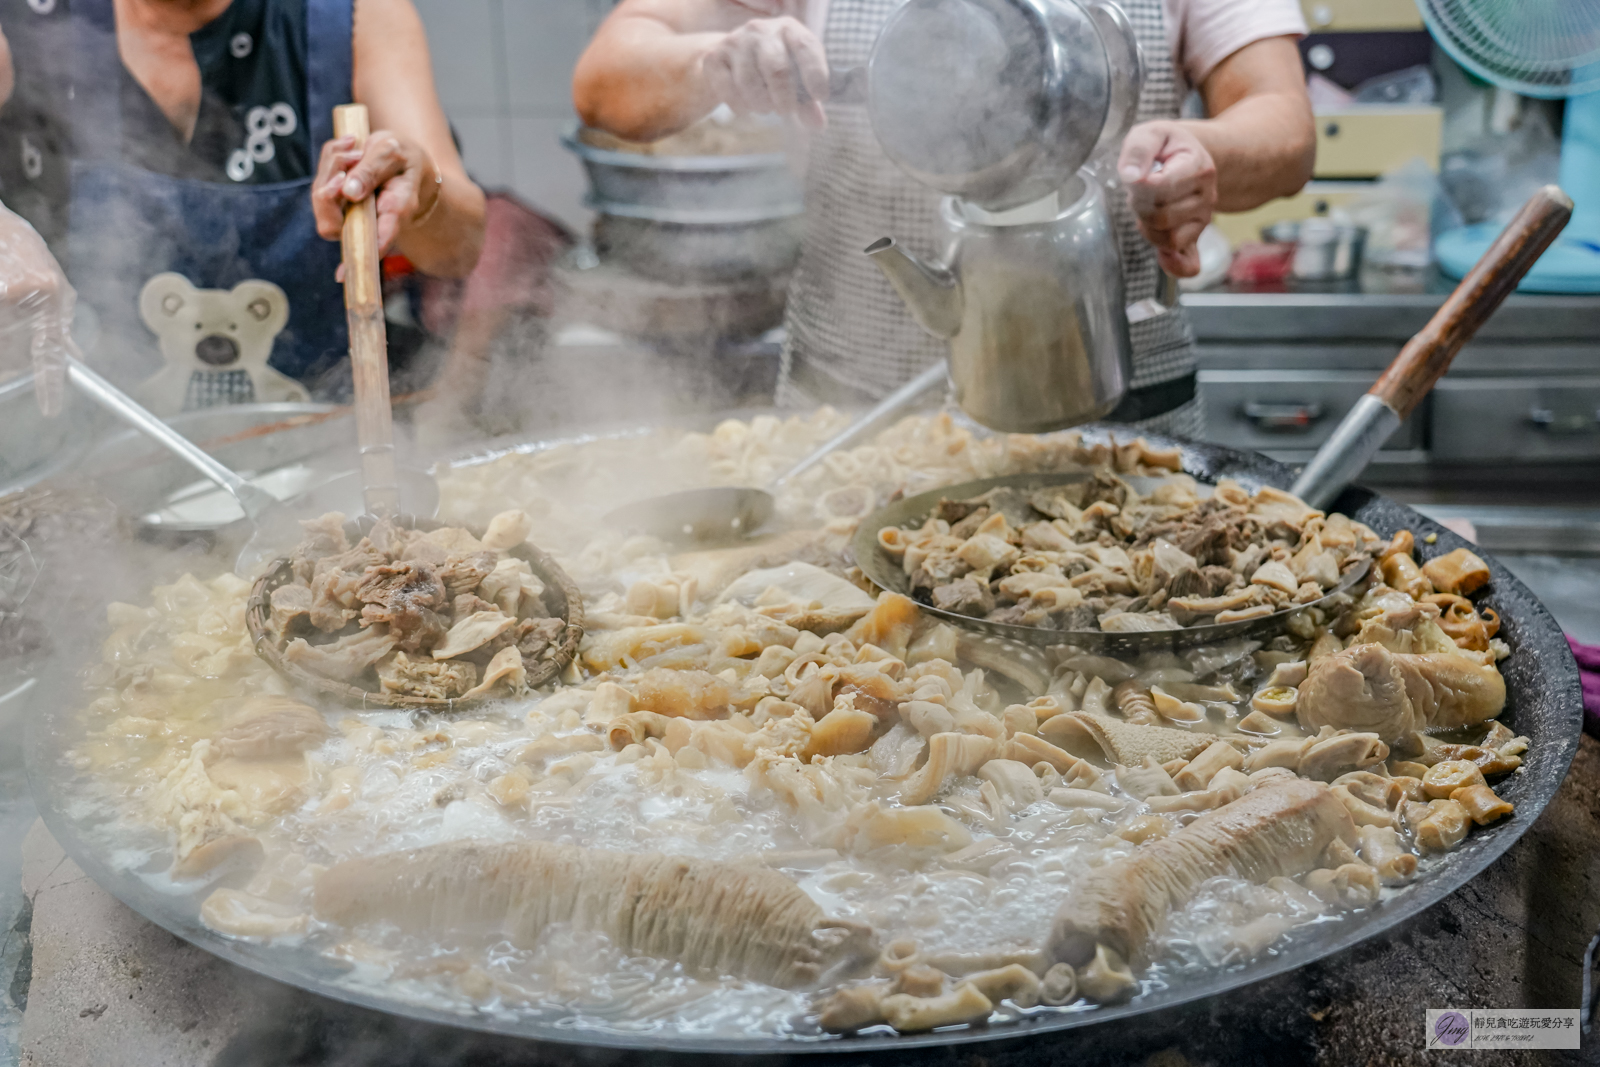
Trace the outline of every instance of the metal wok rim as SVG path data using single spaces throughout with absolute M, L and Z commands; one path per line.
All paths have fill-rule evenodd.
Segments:
M 1396 897 L 1382 902 L 1368 914 L 1296 932 L 1276 954 L 1242 967 L 1219 968 L 1202 979 L 1145 994 L 1128 1004 L 1031 1017 L 998 1026 L 909 1035 L 875 1034 L 820 1039 L 781 1037 L 714 1039 L 705 1036 L 576 1028 L 570 1020 L 458 1013 L 399 1000 L 309 976 L 305 964 L 320 959 L 286 948 L 230 940 L 201 926 L 188 899 L 157 893 L 131 872 L 114 872 L 78 834 L 78 826 L 63 811 L 71 778 L 57 772 L 64 733 L 80 707 L 67 687 L 51 687 L 64 698 L 42 709 L 27 722 L 28 779 L 44 823 L 69 856 L 98 883 L 149 920 L 217 956 L 265 976 L 330 999 L 406 1018 L 548 1043 L 657 1053 L 798 1056 L 891 1054 L 906 1049 L 1028 1041 L 1203 1000 L 1295 970 L 1379 935 L 1455 893 L 1500 857 L 1532 826 L 1564 780 L 1581 734 L 1582 710 L 1576 663 L 1555 620 L 1520 581 L 1493 557 L 1481 553 L 1491 568 L 1490 596 L 1497 602 L 1518 601 L 1516 612 L 1501 612 L 1514 672 L 1537 672 L 1537 681 L 1517 679 L 1517 704 L 1508 709 L 1519 734 L 1531 723 L 1515 721 L 1524 701 L 1531 711 L 1541 696 L 1547 708 L 1524 771 L 1503 783 L 1517 810 L 1496 826 L 1476 830 L 1454 857 L 1428 870 Z M 1153 443 L 1182 446 L 1185 470 L 1201 479 L 1229 475 L 1251 488 L 1266 484 L 1287 487 L 1294 474 L 1288 467 L 1240 450 L 1146 435 Z M 1364 507 L 1388 511 L 1420 536 L 1437 534 L 1437 543 L 1425 546 L 1430 557 L 1470 544 L 1409 508 L 1359 488 L 1351 488 L 1332 507 L 1352 515 Z M 1085 439 L 1104 441 L 1111 430 L 1130 438 L 1129 427 L 1086 427 Z M 50 665 L 54 681 L 76 679 L 64 661 Z M 177 902 L 192 912 L 188 917 L 177 914 Z
M 964 629 L 1044 648 L 1072 646 L 1107 654 L 1135 654 L 1167 648 L 1177 649 L 1281 632 L 1290 617 L 1353 588 L 1370 572 L 1371 560 L 1346 567 L 1339 583 L 1316 600 L 1250 619 L 1151 631 L 1053 630 L 991 621 L 943 609 L 914 599 L 920 609 Z M 908 579 L 878 542 L 878 531 L 889 526 L 906 528 L 909 521 L 920 525 L 943 498 L 965 499 L 995 488 L 1064 485 L 1088 479 L 1090 472 L 1040 472 L 997 476 L 940 487 L 899 500 L 863 518 L 851 543 L 856 563 L 877 588 L 910 596 Z M 1125 480 L 1145 477 L 1117 475 Z

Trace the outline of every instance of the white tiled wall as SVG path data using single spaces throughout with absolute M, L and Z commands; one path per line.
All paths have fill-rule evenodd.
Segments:
M 588 229 L 590 215 L 580 204 L 585 185 L 579 163 L 558 144 L 559 133 L 573 117 L 569 84 L 575 61 L 612 4 L 612 0 L 413 0 L 426 26 L 440 97 L 461 141 L 468 170 L 486 187 L 510 187 L 533 205 L 581 231 Z

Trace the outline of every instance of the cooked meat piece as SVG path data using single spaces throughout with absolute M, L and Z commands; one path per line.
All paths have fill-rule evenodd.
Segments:
M 516 646 L 526 662 L 532 662 L 545 658 L 565 629 L 565 624 L 560 618 L 522 619 L 517 626 Z
M 962 539 L 972 536 L 988 517 L 991 510 L 985 505 L 981 505 L 960 521 L 952 524 L 950 532 L 951 536 Z
M 1099 471 L 1088 481 L 1083 484 L 1082 506 L 1086 508 L 1098 502 L 1105 502 L 1115 505 L 1120 509 L 1127 500 L 1128 486 L 1122 479 L 1103 471 Z
M 444 584 L 449 596 L 453 597 L 476 590 L 485 577 L 493 572 L 498 561 L 493 552 L 482 551 L 463 555 L 453 555 L 436 571 Z
M 377 605 L 369 605 L 363 608 L 360 618 L 362 625 L 389 624 L 397 648 L 411 653 L 425 653 L 444 639 L 448 631 L 445 616 L 426 608 L 396 611 Z
M 943 610 L 980 618 L 995 609 L 995 598 L 986 584 L 969 579 L 961 579 L 932 590 L 931 601 L 934 606 Z
M 1108 632 L 1150 632 L 1181 629 L 1181 625 L 1166 612 L 1138 612 L 1130 610 L 1123 610 L 1102 615 L 1098 621 L 1101 630 Z
M 449 553 L 444 547 L 424 537 L 415 537 L 408 540 L 400 556 L 402 561 L 424 563 L 436 569 L 445 566 L 449 558 Z
M 399 562 L 369 569 L 359 586 L 358 596 L 364 605 L 361 614 L 362 625 L 387 623 L 399 649 L 414 653 L 430 649 L 446 634 L 446 623 L 440 612 L 445 608 L 445 588 L 438 576 L 425 564 L 418 562 Z
M 1086 603 L 1057 612 L 1052 616 L 1056 629 L 1071 631 L 1079 631 L 1094 630 L 1098 628 L 1098 618 L 1095 608 Z
M 337 512 L 330 512 L 312 520 L 302 520 L 300 524 L 306 537 L 295 549 L 290 558 L 294 572 L 301 581 L 309 582 L 314 573 L 316 561 L 325 557 L 341 554 L 349 550 L 350 546 L 343 528 L 346 516 Z
M 1028 614 L 1027 609 L 1020 604 L 994 610 L 984 617 L 986 621 L 1003 624 L 1020 626 L 1031 625 L 1025 621 Z
M 252 760 L 289 756 L 319 746 L 331 732 L 322 714 L 310 706 L 287 697 L 262 696 L 246 699 L 229 719 L 229 725 L 214 739 L 213 748 L 221 757 Z
M 388 559 L 373 548 L 370 541 L 364 538 L 359 544 L 346 552 L 318 560 L 309 584 L 313 594 L 310 618 L 313 625 L 327 633 L 342 629 L 360 610 L 359 588 L 367 570 L 386 564 Z
M 495 604 L 491 603 L 472 593 L 466 593 L 454 598 L 451 604 L 452 613 L 450 621 L 452 625 L 477 612 L 494 612 L 499 610 Z
M 545 590 L 544 584 L 533 572 L 529 563 L 523 559 L 512 557 L 498 561 L 490 574 L 483 579 L 478 592 L 497 606 L 499 610 L 515 617 L 542 616 L 548 614 L 543 608 L 541 597 Z
M 813 984 L 837 964 L 866 959 L 876 951 L 867 927 L 828 920 L 815 902 L 783 875 L 757 865 L 627 854 L 542 842 L 500 844 L 450 843 L 340 863 L 317 876 L 314 907 L 319 918 L 349 926 L 372 922 L 391 923 L 405 931 L 436 937 L 445 933 L 507 940 L 522 948 L 534 948 L 547 926 L 558 923 L 604 934 L 624 954 L 677 961 L 697 976 L 733 975 L 789 989 Z
M 986 505 L 990 513 L 998 512 L 1005 517 L 1007 523 L 1014 528 L 1019 528 L 1038 520 L 1039 515 L 1029 503 L 1031 493 L 1021 488 L 1002 486 L 990 490 L 977 498 L 974 502 Z
M 1201 573 L 1209 580 L 1211 587 L 1207 596 L 1218 596 L 1226 592 L 1237 584 L 1242 587 L 1244 583 L 1242 576 L 1237 575 L 1227 566 L 1209 565 L 1201 569 Z
M 1211 580 L 1198 569 L 1190 567 L 1182 570 L 1172 576 L 1167 585 L 1167 592 L 1170 597 L 1180 597 L 1205 598 L 1211 595 Z
M 913 591 L 927 591 L 930 595 L 932 589 L 948 584 L 970 573 L 973 569 L 970 563 L 956 555 L 937 553 L 928 557 L 910 577 L 910 585 Z
M 464 695 L 468 698 L 488 695 L 495 687 L 503 682 L 508 691 L 514 694 L 523 692 L 526 688 L 526 669 L 520 654 L 514 647 L 507 645 L 496 653 L 488 662 L 481 682 Z
M 652 668 L 639 676 L 634 685 L 634 704 L 637 708 L 668 716 L 696 719 L 711 719 L 723 717 L 733 694 L 728 683 L 720 677 L 703 670 L 675 670 L 664 668 Z
M 531 518 L 522 510 L 514 509 L 497 514 L 490 520 L 482 541 L 485 547 L 493 551 L 507 551 L 526 541 L 532 529 L 533 523 Z
M 1037 490 L 1030 496 L 1030 504 L 1037 511 L 1050 518 L 1075 519 L 1085 504 L 1084 497 L 1087 483 L 1079 482 L 1065 485 L 1048 487 Z
M 1295 877 L 1314 868 L 1328 845 L 1336 839 L 1354 847 L 1358 840 L 1351 817 L 1338 796 L 1323 783 L 1285 779 L 1272 781 L 1211 812 L 1171 835 L 1146 843 L 1129 856 L 1092 870 L 1073 887 L 1056 916 L 1048 951 L 1051 958 L 1079 967 L 1093 959 L 1098 944 L 1113 949 L 1137 968 L 1149 963 L 1149 941 L 1169 912 L 1190 900 L 1203 881 L 1227 874 L 1261 884 L 1275 876 Z
M 1124 509 L 1112 519 L 1111 527 L 1121 538 L 1134 539 L 1151 527 L 1164 524 L 1174 517 L 1185 513 L 1186 509 L 1171 505 L 1147 504 L 1135 504 Z
M 969 501 L 958 501 L 947 499 L 941 499 L 931 512 L 931 517 L 947 522 L 953 526 L 962 521 L 978 510 L 984 510 L 984 505 L 975 500 Z
M 389 518 L 380 518 L 367 533 L 366 538 L 376 550 L 391 558 L 401 556 L 408 541 L 408 531 L 398 528 Z
M 309 586 L 297 583 L 280 586 L 270 596 L 270 616 L 269 627 L 275 634 L 287 636 L 302 629 L 301 620 L 309 625 L 314 596 Z
M 1429 728 L 1444 729 L 1475 724 L 1494 718 L 1504 709 L 1505 681 L 1493 664 L 1478 664 L 1469 656 L 1452 653 L 1394 653 L 1376 643 L 1356 645 L 1316 660 L 1301 688 L 1295 711 L 1302 725 L 1314 731 L 1326 725 L 1336 728 L 1371 731 L 1387 742 L 1412 732 Z
M 462 696 L 476 684 L 478 667 L 471 663 L 460 659 L 437 661 L 418 656 L 414 658 L 398 651 L 377 664 L 377 673 L 384 692 L 422 697 L 426 699 L 441 700 Z
M 1236 591 L 1218 596 L 1205 598 L 1179 597 L 1170 598 L 1167 605 L 1172 614 L 1186 623 L 1197 617 L 1216 615 L 1221 612 L 1241 610 L 1264 602 L 1265 593 L 1257 587 L 1246 586 Z
M 351 682 L 363 675 L 370 666 L 394 649 L 395 639 L 389 635 L 387 626 L 380 624 L 329 643 L 314 646 L 299 638 L 292 640 L 284 649 L 284 659 L 319 676 L 339 681 Z
M 1203 564 L 1225 565 L 1229 562 L 1228 549 L 1232 543 L 1239 539 L 1237 526 L 1229 522 L 1226 516 L 1214 515 L 1197 525 L 1174 533 L 1173 540 L 1177 546 Z M 1244 509 L 1237 509 L 1242 517 Z
M 445 660 L 471 652 L 515 626 L 517 620 L 498 611 L 483 611 L 467 616 L 451 626 L 443 641 L 431 652 L 435 660 Z
M 355 600 L 360 577 L 336 569 L 316 575 L 313 579 L 313 599 L 308 618 L 317 629 L 331 633 L 340 630 L 357 615 L 357 609 L 346 604 Z

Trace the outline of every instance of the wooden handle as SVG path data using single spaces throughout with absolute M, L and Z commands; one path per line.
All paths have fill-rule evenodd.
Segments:
M 388 371 L 386 335 L 378 255 L 375 202 L 371 195 L 345 208 L 341 239 L 345 299 L 351 356 L 357 432 L 362 461 L 364 500 L 368 513 L 376 515 L 399 513 L 398 479 L 396 475 Z M 337 106 L 333 113 L 334 137 L 353 137 L 361 148 L 370 132 L 368 112 L 363 104 Z
M 1556 185 L 1547 185 L 1534 194 L 1463 279 L 1422 330 L 1411 339 L 1369 391 L 1405 417 L 1416 407 L 1448 369 L 1459 350 L 1494 312 L 1570 220 L 1574 202 Z

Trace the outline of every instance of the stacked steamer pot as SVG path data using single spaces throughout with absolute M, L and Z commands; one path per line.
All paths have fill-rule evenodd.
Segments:
M 777 375 L 779 345 L 769 333 L 782 322 L 789 275 L 799 254 L 802 204 L 800 182 L 784 149 L 781 129 L 742 118 L 726 123 L 708 119 L 674 136 L 648 144 L 625 142 L 590 128 L 574 127 L 562 141 L 582 162 L 590 184 L 586 202 L 596 213 L 591 243 L 579 246 L 557 264 L 556 358 L 565 337 L 582 337 L 584 367 L 611 360 L 619 367 L 634 366 L 641 352 L 670 369 L 675 393 L 697 396 L 712 406 L 739 407 L 770 402 Z M 608 351 L 593 351 L 598 330 Z
M 597 214 L 593 240 L 599 257 L 647 278 L 669 282 L 729 283 L 786 275 L 798 257 L 802 196 L 777 128 L 718 122 L 710 118 L 674 136 L 647 144 L 625 142 L 593 129 L 576 126 L 562 141 L 582 161 L 591 187 L 586 202 Z

